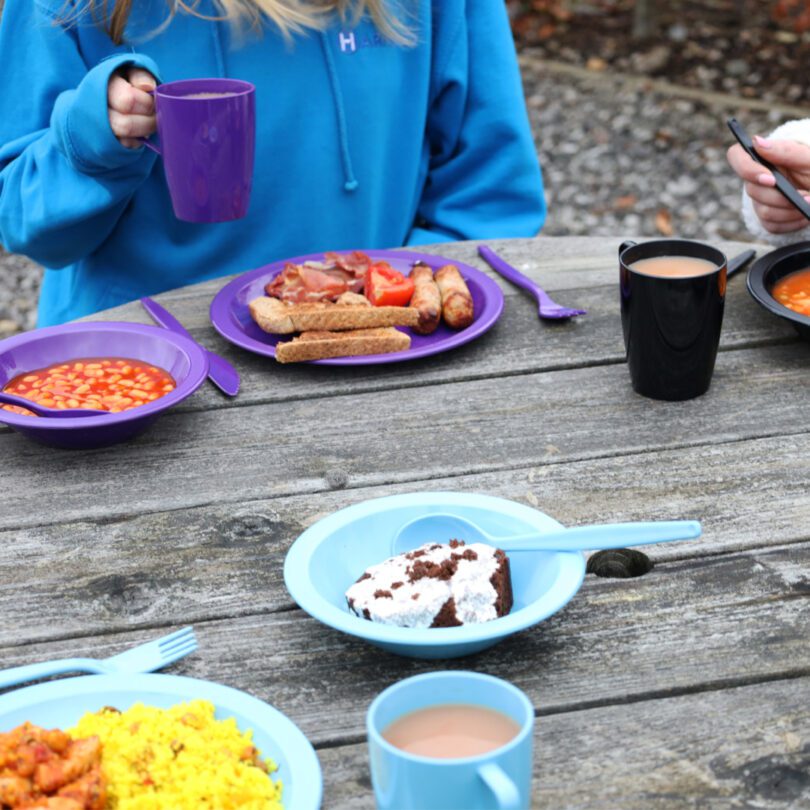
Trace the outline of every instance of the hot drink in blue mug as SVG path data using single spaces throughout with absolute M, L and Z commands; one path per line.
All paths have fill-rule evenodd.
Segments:
M 530 808 L 534 711 L 526 695 L 512 684 L 492 676 L 466 671 L 444 671 L 417 676 L 400 681 L 382 692 L 372 703 L 367 714 L 367 728 L 372 780 L 378 808 L 382 810 L 526 810 Z

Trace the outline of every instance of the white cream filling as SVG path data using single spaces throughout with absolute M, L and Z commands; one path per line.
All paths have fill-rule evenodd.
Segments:
M 458 618 L 463 624 L 478 623 L 497 618 L 495 603 L 498 595 L 490 580 L 499 567 L 494 548 L 484 544 L 476 543 L 454 549 L 445 543 L 436 549 L 428 550 L 433 543 L 420 547 L 427 553 L 411 561 L 401 554 L 365 570 L 371 576 L 355 583 L 346 592 L 347 600 L 351 600 L 351 611 L 362 618 L 366 609 L 372 621 L 392 625 L 419 628 L 430 627 L 442 607 L 449 598 L 453 597 Z M 451 554 L 461 554 L 469 548 L 477 554 L 476 560 L 459 559 L 457 569 L 450 579 L 442 580 L 432 577 L 423 577 L 415 582 L 410 583 L 407 570 L 420 560 L 439 564 L 450 559 Z M 375 591 L 390 591 L 391 597 L 374 597 Z M 403 583 L 399 588 L 391 587 L 398 582 Z

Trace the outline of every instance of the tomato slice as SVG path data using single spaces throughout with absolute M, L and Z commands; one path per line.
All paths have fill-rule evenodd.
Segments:
M 366 298 L 375 306 L 407 306 L 413 294 L 415 284 L 412 280 L 390 266 L 387 262 L 381 261 L 370 265 L 366 273 L 364 291 Z

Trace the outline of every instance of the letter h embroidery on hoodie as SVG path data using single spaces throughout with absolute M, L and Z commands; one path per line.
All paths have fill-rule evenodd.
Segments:
M 356 51 L 356 43 L 355 34 L 352 32 L 347 33 L 342 31 L 339 34 L 339 43 L 341 51 L 345 53 L 348 51 L 352 53 Z
M 345 53 L 352 54 L 361 49 L 378 47 L 382 47 L 392 44 L 386 41 L 376 30 L 366 33 L 357 33 L 354 31 L 338 31 L 338 42 L 341 53 Z

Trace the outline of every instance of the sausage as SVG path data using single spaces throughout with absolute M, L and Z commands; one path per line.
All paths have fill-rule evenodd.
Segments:
M 435 331 L 439 324 L 442 312 L 441 294 L 438 285 L 434 280 L 431 268 L 426 265 L 418 265 L 413 268 L 410 276 L 414 283 L 414 291 L 409 306 L 416 309 L 419 315 L 419 323 L 412 328 L 414 332 L 424 335 L 430 334 Z
M 446 324 L 452 328 L 459 329 L 467 327 L 472 323 L 474 315 L 473 308 L 473 300 L 467 285 L 456 266 L 452 265 L 445 265 L 436 272 L 435 279 L 441 293 L 442 309 L 442 315 Z

